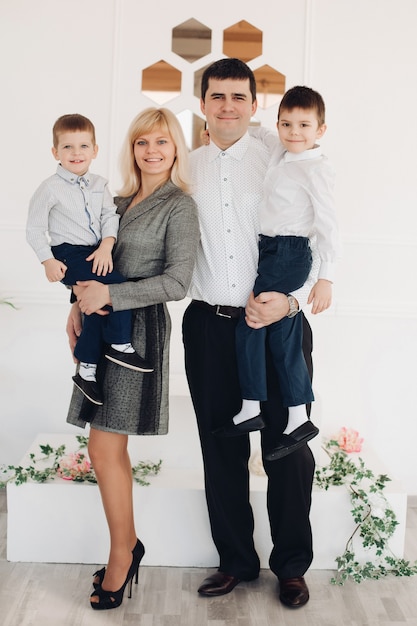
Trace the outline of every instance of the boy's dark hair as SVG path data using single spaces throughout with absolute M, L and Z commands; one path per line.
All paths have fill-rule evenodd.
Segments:
M 94 146 L 96 142 L 95 135 L 95 129 L 93 123 L 87 118 L 79 114 L 66 114 L 57 119 L 53 127 L 53 146 L 57 148 L 59 140 L 59 136 L 61 133 L 78 131 L 91 133 Z
M 249 79 L 250 90 L 252 95 L 252 102 L 254 102 L 256 98 L 256 82 L 255 77 L 251 69 L 242 61 L 236 58 L 224 58 L 213 63 L 204 70 L 201 81 L 201 97 L 204 102 L 208 87 L 210 78 L 221 80 L 231 79 L 236 80 L 244 80 Z
M 295 86 L 287 91 L 284 95 L 279 106 L 278 113 L 278 121 L 282 111 L 286 110 L 290 111 L 295 108 L 308 109 L 314 109 L 317 115 L 319 126 L 322 126 L 325 122 L 325 105 L 322 97 L 319 93 L 308 87 L 302 86 Z

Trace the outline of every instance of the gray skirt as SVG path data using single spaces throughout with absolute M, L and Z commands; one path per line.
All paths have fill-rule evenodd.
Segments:
M 169 345 L 171 322 L 166 304 L 158 304 L 132 311 L 132 343 L 136 351 L 153 365 L 155 371 L 148 373 L 136 372 L 116 364 L 103 357 L 97 367 L 97 382 L 103 387 L 104 403 L 101 407 L 88 401 L 78 388 L 74 387 L 67 418 L 68 423 L 84 428 L 87 423 L 99 430 L 131 435 L 160 435 L 168 433 L 169 357 Z

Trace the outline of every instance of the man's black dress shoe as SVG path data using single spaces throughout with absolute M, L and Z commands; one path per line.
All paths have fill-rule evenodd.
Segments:
M 213 431 L 213 434 L 220 437 L 234 437 L 239 436 L 265 428 L 265 423 L 260 413 L 259 415 L 255 417 L 235 425 L 232 419 L 228 424 Z
M 219 572 L 217 572 L 204 580 L 198 589 L 198 594 L 209 597 L 224 595 L 229 593 L 233 590 L 235 586 L 241 582 L 238 578 Z
M 285 605 L 291 608 L 298 608 L 303 606 L 309 601 L 309 591 L 303 576 L 293 578 L 279 579 L 280 590 L 279 595 L 280 601 Z
M 271 461 L 282 458 L 286 456 L 302 446 L 317 435 L 319 433 L 319 429 L 309 420 L 297 428 L 288 435 L 283 434 L 279 439 L 277 446 L 271 450 L 267 451 L 264 455 L 266 460 Z

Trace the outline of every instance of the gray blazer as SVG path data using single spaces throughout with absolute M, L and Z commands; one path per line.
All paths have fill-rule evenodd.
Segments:
M 85 421 L 93 421 L 93 428 L 126 434 L 166 434 L 168 427 L 169 342 L 171 326 L 166 302 L 185 298 L 191 280 L 199 238 L 198 216 L 194 200 L 169 181 L 142 202 L 127 211 L 132 198 L 115 198 L 121 218 L 117 242 L 114 251 L 115 267 L 126 277 L 127 282 L 108 286 L 114 310 L 133 309 L 132 342 L 138 353 L 154 364 L 154 372 L 144 374 L 128 370 L 103 359 L 99 365 L 97 381 L 103 386 L 104 406 L 96 407 L 87 401 L 78 390 L 74 388 L 67 421 L 78 426 L 85 426 Z

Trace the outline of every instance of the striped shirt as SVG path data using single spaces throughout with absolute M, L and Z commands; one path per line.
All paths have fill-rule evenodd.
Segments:
M 26 238 L 41 262 L 53 257 L 51 246 L 67 243 L 74 245 L 96 245 L 105 237 L 112 237 L 117 238 L 119 219 L 106 179 L 100 176 L 88 172 L 81 178 L 64 169 L 59 163 L 56 173 L 44 181 L 35 192 L 30 201 L 26 230 Z

